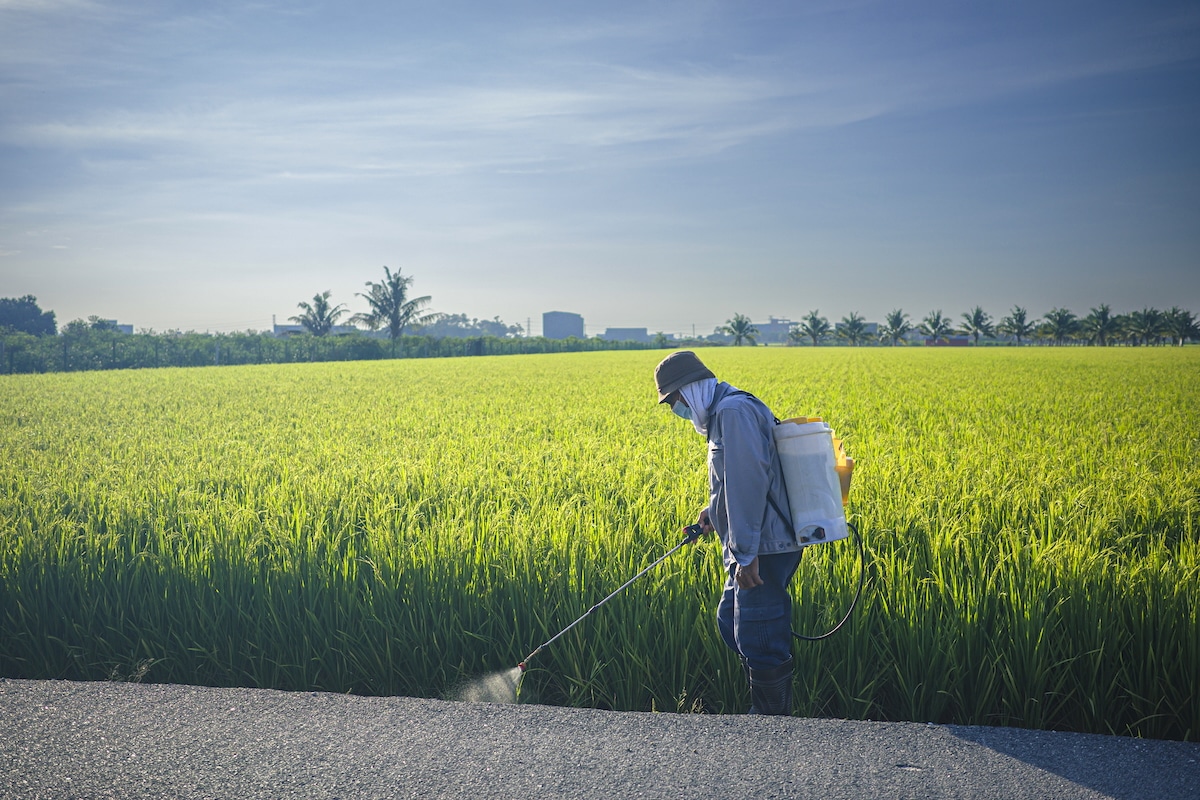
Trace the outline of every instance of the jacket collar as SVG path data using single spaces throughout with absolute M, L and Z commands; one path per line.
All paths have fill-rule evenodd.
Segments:
M 713 400 L 709 405 L 706 411 L 706 438 L 711 439 L 711 432 L 716 410 L 721 401 L 736 390 L 728 382 L 718 382 L 714 392 Z

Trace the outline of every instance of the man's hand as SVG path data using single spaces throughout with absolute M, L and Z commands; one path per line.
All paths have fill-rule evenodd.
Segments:
M 751 589 L 763 584 L 764 582 L 759 575 L 759 561 L 757 555 L 748 565 L 744 566 L 738 565 L 735 572 L 735 580 L 739 587 L 743 589 Z
M 685 542 L 695 544 L 703 536 L 714 531 L 706 508 L 705 510 L 701 511 L 695 524 L 686 527 L 682 530 L 685 536 Z

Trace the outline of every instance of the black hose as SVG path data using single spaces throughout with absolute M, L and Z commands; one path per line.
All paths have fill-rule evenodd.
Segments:
M 866 570 L 866 562 L 865 551 L 861 536 L 853 524 L 847 522 L 848 527 L 853 533 L 859 550 L 861 564 L 860 577 L 855 595 L 845 615 L 837 625 L 827 632 L 817 636 L 808 636 L 792 631 L 792 635 L 797 639 L 807 641 L 818 641 L 828 638 L 838 631 L 847 621 L 853 612 L 861 596 L 865 580 Z

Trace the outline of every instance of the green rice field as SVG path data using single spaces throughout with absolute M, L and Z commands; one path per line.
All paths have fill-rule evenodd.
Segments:
M 652 371 L 664 351 L 644 351 L 0 376 L 0 674 L 11 677 L 164 682 L 444 697 L 475 676 L 508 668 L 673 545 L 707 499 L 706 447 L 690 426 L 655 404 Z M 864 599 L 844 630 L 819 644 L 797 642 L 796 714 L 1016 726 L 1198 740 L 1200 722 L 1200 348 L 716 348 L 699 353 L 720 377 L 757 394 L 781 417 L 819 413 L 833 425 L 857 463 L 849 510 L 867 545 Z M 522 701 L 634 710 L 741 713 L 748 703 L 740 669 L 712 622 L 722 576 L 718 544 L 712 538 L 678 553 L 538 656 L 522 686 Z M 861 567 L 846 543 L 809 548 L 793 586 L 796 630 L 813 633 L 835 623 L 854 591 Z

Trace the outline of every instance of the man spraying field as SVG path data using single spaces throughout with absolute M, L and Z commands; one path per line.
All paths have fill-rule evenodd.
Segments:
M 667 357 L 654 370 L 659 402 L 667 404 L 675 414 L 692 422 L 696 431 L 707 438 L 711 498 L 696 520 L 705 532 L 715 530 L 721 539 L 727 576 L 717 613 L 718 628 L 725 643 L 739 655 L 749 682 L 752 714 L 790 715 L 792 706 L 791 601 L 788 586 L 800 562 L 802 548 L 793 531 L 781 464 L 773 433 L 775 416 L 759 399 L 717 379 L 692 351 L 679 351 Z

